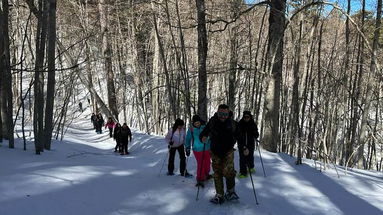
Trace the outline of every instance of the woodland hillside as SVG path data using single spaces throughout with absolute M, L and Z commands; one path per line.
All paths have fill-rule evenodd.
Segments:
M 98 112 L 149 134 L 162 135 L 178 117 L 190 121 L 192 115 L 198 114 L 205 120 L 211 117 L 222 102 L 228 104 L 234 114 L 234 119 L 240 119 L 244 110 L 249 110 L 253 113 L 261 133 L 260 141 L 264 149 L 273 152 L 285 152 L 297 158 L 295 163 L 300 164 L 303 158 L 312 158 L 344 166 L 382 171 L 383 157 L 383 107 L 382 37 L 381 24 L 382 0 L 356 1 L 280 0 L 258 1 L 230 0 L 74 0 L 2 0 L 0 4 L 0 108 L 0 141 L 11 148 L 26 147 L 27 137 L 33 137 L 34 151 L 38 154 L 51 149 L 51 138 L 62 139 L 67 127 L 76 119 L 76 111 L 89 105 L 94 113 Z M 23 145 L 15 145 L 15 138 L 23 139 Z

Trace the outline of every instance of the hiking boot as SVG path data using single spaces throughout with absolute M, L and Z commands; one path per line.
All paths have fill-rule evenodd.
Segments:
M 225 193 L 225 199 L 229 201 L 234 200 L 240 199 L 239 198 L 238 196 L 234 191 L 232 192 L 229 191 Z
M 173 176 L 175 174 L 172 172 L 167 172 L 168 177 L 169 176 Z
M 215 204 L 220 204 L 224 203 L 225 200 L 221 195 L 217 194 L 216 193 L 215 197 L 210 200 L 210 202 L 214 203 Z
M 237 177 L 242 178 L 246 178 L 247 176 L 247 174 L 241 174 Z

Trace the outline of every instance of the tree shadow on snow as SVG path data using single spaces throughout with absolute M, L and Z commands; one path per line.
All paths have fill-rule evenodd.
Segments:
M 281 158 L 295 170 L 298 172 L 302 179 L 307 181 L 311 183 L 313 187 L 314 187 L 329 199 L 342 213 L 347 215 L 372 214 L 382 214 L 383 210 L 380 209 L 374 206 L 365 200 L 348 191 L 344 187 L 339 184 L 332 178 L 324 174 L 322 174 L 316 171 L 311 167 L 306 164 L 300 165 L 295 165 L 294 159 L 289 156 L 285 154 L 279 154 L 280 158 Z

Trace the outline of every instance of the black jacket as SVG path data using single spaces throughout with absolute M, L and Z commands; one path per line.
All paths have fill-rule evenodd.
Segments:
M 122 143 L 126 143 L 130 141 L 131 141 L 132 137 L 131 131 L 129 127 L 123 128 L 125 127 L 122 127 L 120 133 L 120 140 Z
M 243 149 L 245 146 L 250 149 L 254 149 L 255 147 L 255 141 L 259 136 L 259 134 L 257 126 L 252 117 L 251 117 L 249 121 L 247 123 L 243 118 L 239 121 L 238 125 L 239 129 L 238 143 L 238 147 L 239 149 Z
M 199 136 L 201 141 L 203 136 L 209 136 L 211 143 L 211 152 L 221 158 L 224 158 L 228 152 L 232 151 L 238 136 L 238 127 L 237 122 L 230 118 L 221 123 L 216 113 L 209 121 L 204 129 Z
M 113 137 L 118 143 L 121 142 L 121 131 L 122 127 L 121 126 L 119 127 L 116 126 L 114 129 Z

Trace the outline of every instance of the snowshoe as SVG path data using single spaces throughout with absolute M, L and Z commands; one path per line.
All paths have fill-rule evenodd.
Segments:
M 229 201 L 235 200 L 239 199 L 238 195 L 234 192 L 226 192 L 225 195 L 225 199 Z
M 210 202 L 216 204 L 220 204 L 224 203 L 225 200 L 221 195 L 217 194 L 216 193 L 215 197 L 210 200 Z

